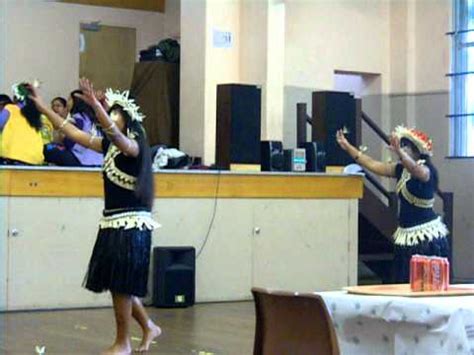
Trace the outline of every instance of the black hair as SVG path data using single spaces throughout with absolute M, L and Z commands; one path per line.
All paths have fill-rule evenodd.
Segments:
M 61 97 L 57 96 L 59 97 L 56 97 L 51 100 L 51 104 L 56 101 L 59 101 L 65 108 L 67 105 L 67 100 L 65 98 Z
M 21 83 L 18 85 L 18 89 L 26 98 L 20 101 L 15 95 L 15 102 L 21 102 L 22 106 L 20 110 L 21 114 L 25 117 L 29 125 L 37 131 L 38 131 L 42 128 L 41 113 L 36 106 L 36 104 L 28 97 L 32 92 L 30 88 L 28 83 Z M 5 95 L 8 99 L 10 98 L 6 95 Z
M 13 102 L 9 96 L 5 94 L 0 94 L 0 105 L 3 105 L 12 104 Z
M 70 111 L 71 115 L 73 115 L 77 113 L 81 113 L 87 115 L 94 123 L 98 122 L 93 108 L 81 99 L 75 95 L 78 94 L 82 94 L 82 90 L 73 90 L 70 95 L 73 101 L 73 103 L 72 107 Z
M 139 163 L 139 168 L 135 190 L 135 194 L 145 206 L 151 209 L 153 205 L 154 195 L 154 182 L 152 168 L 151 154 L 145 131 L 141 123 L 131 119 L 130 115 L 118 104 L 114 104 L 110 109 L 109 112 L 118 111 L 125 120 L 125 128 L 127 132 L 131 132 L 134 136 L 139 146 L 139 154 L 137 158 Z
M 42 128 L 41 113 L 38 109 L 35 103 L 28 97 L 32 92 L 27 83 L 20 83 L 19 86 L 19 90 L 24 92 L 26 94 L 25 98 L 22 102 L 24 106 L 20 109 L 21 113 L 26 119 L 29 125 L 37 131 L 38 131 Z
M 41 113 L 38 109 L 34 102 L 30 99 L 26 98 L 24 102 L 25 105 L 21 108 L 21 112 L 22 114 L 27 120 L 30 126 L 34 128 L 34 129 L 38 131 L 42 128 Z
M 406 138 L 402 138 L 400 141 L 401 146 L 402 146 L 406 145 L 410 147 L 412 151 L 416 154 L 417 158 L 425 161 L 425 165 L 428 166 L 432 175 L 433 180 L 435 189 L 437 190 L 439 186 L 439 176 L 437 168 L 434 165 L 431 158 L 428 154 L 425 154 L 421 153 L 417 146 L 410 140 Z

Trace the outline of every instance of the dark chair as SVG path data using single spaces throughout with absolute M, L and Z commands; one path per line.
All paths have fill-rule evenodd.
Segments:
M 260 288 L 252 288 L 252 293 L 254 298 L 256 310 L 256 328 L 254 346 L 254 355 L 340 355 L 339 349 L 333 324 L 324 302 L 320 296 L 315 294 L 302 294 L 279 291 L 271 291 Z

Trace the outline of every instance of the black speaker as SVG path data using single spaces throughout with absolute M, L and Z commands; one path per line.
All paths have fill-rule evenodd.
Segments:
M 155 247 L 153 251 L 153 305 L 156 307 L 187 307 L 195 304 L 195 251 L 194 247 Z
M 352 158 L 338 146 L 336 139 L 336 132 L 340 129 L 346 128 L 346 137 L 350 143 L 357 147 L 361 144 L 361 120 L 356 118 L 361 116 L 360 100 L 356 100 L 352 94 L 344 92 L 323 91 L 319 92 L 313 92 L 312 97 L 312 141 L 323 143 L 326 149 L 326 165 L 332 165 L 341 166 L 349 164 L 353 162 Z
M 283 146 L 281 141 L 261 141 L 261 171 L 283 171 L 283 165 L 284 161 L 283 152 Z
M 217 112 L 216 135 L 216 166 L 221 169 L 229 169 L 231 164 L 260 164 L 261 114 L 261 89 L 254 85 L 230 84 L 217 85 Z
M 300 144 L 300 148 L 305 149 L 306 153 L 306 172 L 325 172 L 326 166 L 326 154 L 323 143 L 318 142 L 308 142 Z

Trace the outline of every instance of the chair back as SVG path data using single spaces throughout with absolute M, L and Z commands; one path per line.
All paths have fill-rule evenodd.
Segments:
M 256 310 L 256 328 L 254 346 L 254 355 L 340 355 L 339 349 L 333 324 L 323 299 L 318 294 L 302 294 L 280 291 L 271 291 L 260 288 L 252 288 L 252 293 L 254 298 Z

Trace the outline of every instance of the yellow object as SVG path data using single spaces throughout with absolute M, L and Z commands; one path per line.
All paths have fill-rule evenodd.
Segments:
M 344 166 L 326 166 L 326 173 L 338 174 L 342 174 L 344 170 Z
M 40 165 L 44 163 L 43 146 L 43 142 L 41 132 L 31 127 L 26 119 L 21 113 L 19 107 L 15 105 L 6 105 L 4 109 L 8 111 L 10 114 L 9 118 L 3 129 L 2 136 L 0 156 L 4 158 L 15 160 L 29 164 Z
M 52 142 L 53 140 L 53 133 L 54 129 L 52 124 L 43 114 L 41 117 L 42 125 L 42 127 L 40 131 L 42 136 L 43 144 L 47 144 Z
M 230 166 L 230 170 L 233 171 L 261 171 L 261 166 L 258 164 L 231 164 Z

